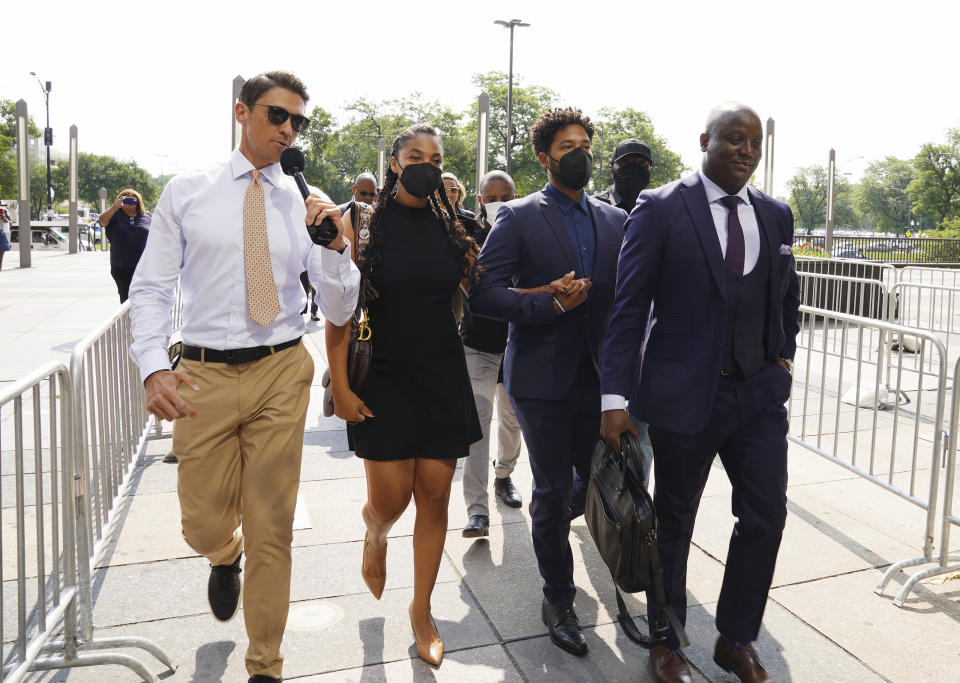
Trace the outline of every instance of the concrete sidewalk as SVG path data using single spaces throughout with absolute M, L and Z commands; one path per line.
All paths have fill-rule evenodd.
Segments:
M 468 540 L 459 535 L 466 518 L 459 468 L 451 494 L 447 543 L 434 598 L 434 615 L 448 650 L 443 665 L 435 670 L 418 659 L 405 609 L 412 596 L 412 534 L 414 509 L 405 512 L 390 538 L 387 587 L 379 603 L 368 594 L 359 573 L 363 534 L 360 508 L 366 496 L 362 463 L 347 451 L 343 422 L 321 417 L 319 379 L 324 366 L 322 326 L 311 322 L 305 342 L 318 364 L 307 424 L 301 480 L 302 509 L 294 535 L 294 565 L 290 615 L 284 641 L 286 681 L 652 681 L 645 652 L 627 639 L 612 621 L 616 604 L 610 579 L 581 518 L 571 531 L 578 589 L 576 608 L 586 629 L 591 655 L 580 660 L 551 645 L 540 619 L 540 581 L 530 539 L 530 469 L 524 453 L 514 477 L 526 503 L 521 510 L 492 505 L 490 539 Z M 790 446 L 789 518 L 757 651 L 777 681 L 951 681 L 960 679 L 960 581 L 939 579 L 921 583 L 900 610 L 891 601 L 902 582 L 895 580 L 882 598 L 872 592 L 887 565 L 920 554 L 924 516 L 918 508 L 799 447 Z M 206 601 L 207 563 L 188 548 L 180 536 L 175 466 L 159 462 L 170 441 L 152 441 L 134 469 L 105 552 L 93 577 L 97 636 L 134 635 L 155 639 L 180 665 L 170 681 L 246 681 L 242 655 L 247 644 L 241 614 L 225 625 L 211 617 Z M 35 259 L 32 271 L 0 271 L 0 331 L 5 356 L 24 360 L 31 369 L 69 348 L 116 307 L 116 295 L 103 254 Z M 712 663 L 713 621 L 731 527 L 730 488 L 718 461 L 704 493 L 688 566 L 690 656 L 697 680 L 733 681 Z M 139 679 L 124 668 L 110 667 L 34 675 L 28 680 L 134 681 Z M 30 312 L 29 299 L 53 291 L 55 304 L 44 314 Z M 140 651 L 128 651 L 160 675 L 163 667 Z M 627 597 L 636 615 L 645 613 L 642 596 Z M 86 305 L 89 317 L 71 309 Z M 72 282 L 65 290 L 49 285 Z M 19 376 L 3 371 L 3 380 Z

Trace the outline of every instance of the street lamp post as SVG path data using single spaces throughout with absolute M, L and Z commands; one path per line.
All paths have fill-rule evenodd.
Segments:
M 51 81 L 41 82 L 34 71 L 29 73 L 35 77 L 44 95 L 46 111 L 46 127 L 44 133 L 44 140 L 46 148 L 47 191 L 47 205 L 48 211 L 52 209 L 52 193 L 50 150 L 53 140 L 53 134 L 50 125 L 50 117 L 49 98 L 52 87 Z
M 508 103 L 507 120 L 506 143 L 506 171 L 509 175 L 511 171 L 511 159 L 513 130 L 512 129 L 512 92 L 514 27 L 527 27 L 531 24 L 523 22 L 519 19 L 512 19 L 510 21 L 498 20 L 493 23 L 506 27 L 510 30 L 509 72 L 508 81 Z
M 828 155 L 827 176 L 827 187 L 825 233 L 824 249 L 828 254 L 832 254 L 832 248 L 834 225 L 835 181 L 836 169 L 835 155 L 835 150 L 831 148 Z

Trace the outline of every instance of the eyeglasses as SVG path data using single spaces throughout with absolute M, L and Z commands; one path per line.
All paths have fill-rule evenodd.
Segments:
M 275 105 L 253 104 L 247 106 L 262 106 L 268 109 L 267 116 L 268 120 L 271 124 L 279 126 L 286 122 L 289 118 L 291 121 L 291 126 L 295 132 L 299 133 L 309 125 L 310 118 L 297 114 L 293 114 L 282 108 Z

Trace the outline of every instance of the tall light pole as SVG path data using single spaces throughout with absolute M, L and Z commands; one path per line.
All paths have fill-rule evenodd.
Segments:
M 44 95 L 46 110 L 46 127 L 44 133 L 44 140 L 46 148 L 47 191 L 47 205 L 48 211 L 52 209 L 52 192 L 51 173 L 50 150 L 53 140 L 53 134 L 50 125 L 50 117 L 49 98 L 51 90 L 51 81 L 41 82 L 34 71 L 29 73 L 35 77 Z
M 511 19 L 510 21 L 496 20 L 494 23 L 509 29 L 510 33 L 510 41 L 509 62 L 507 120 L 506 143 L 506 172 L 511 174 L 512 130 L 512 94 L 514 27 L 527 27 L 531 24 L 523 22 L 519 19 Z

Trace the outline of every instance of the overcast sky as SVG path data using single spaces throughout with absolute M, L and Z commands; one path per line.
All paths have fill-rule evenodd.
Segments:
M 700 2 L 569 2 L 565 0 L 355 2 L 235 0 L 231 2 L 169 0 L 165 2 L 48 0 L 43 3 L 7 0 L 0 44 L 0 98 L 26 100 L 34 120 L 43 127 L 43 95 L 30 70 L 52 83 L 51 120 L 57 147 L 65 150 L 69 125 L 78 125 L 80 151 L 132 159 L 155 174 L 176 172 L 216 164 L 229 154 L 231 79 L 275 68 L 292 69 L 306 82 L 313 100 L 344 121 L 343 105 L 354 98 L 387 99 L 418 92 L 465 110 L 478 94 L 469 81 L 472 73 L 508 69 L 508 31 L 492 21 L 517 17 L 533 25 L 516 30 L 514 69 L 524 82 L 544 85 L 560 93 L 560 103 L 580 106 L 589 114 L 605 106 L 638 108 L 649 113 L 656 129 L 692 168 L 700 163 L 698 139 L 706 112 L 718 101 L 735 98 L 753 106 L 763 118 L 776 119 L 775 194 L 784 194 L 784 182 L 801 166 L 825 162 L 830 147 L 836 148 L 839 169 L 859 178 L 867 161 L 890 155 L 911 158 L 925 141 L 941 141 L 947 128 L 960 126 L 960 95 L 956 33 L 960 20 L 960 3 L 946 0 L 878 1 L 841 0 Z

